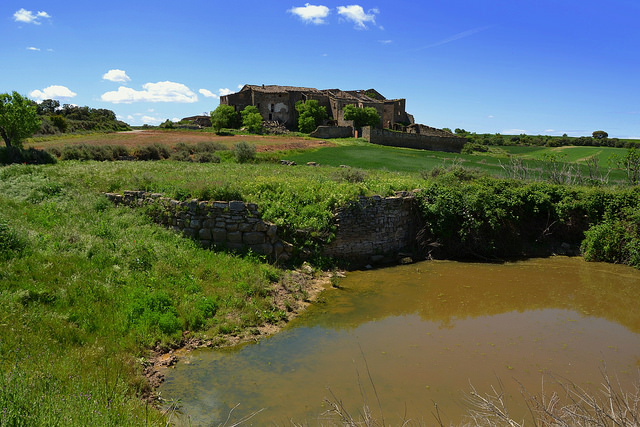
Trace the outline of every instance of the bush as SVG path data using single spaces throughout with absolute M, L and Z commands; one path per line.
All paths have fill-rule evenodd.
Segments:
M 236 161 L 239 163 L 245 163 L 253 161 L 255 158 L 256 153 L 256 149 L 255 145 L 250 144 L 244 141 L 238 143 L 234 145 L 234 150 Z
M 201 153 L 196 153 L 194 156 L 194 161 L 201 163 L 220 163 L 220 157 L 216 155 L 211 152 L 199 152 Z
M 31 164 L 51 164 L 56 163 L 56 159 L 50 152 L 31 148 L 26 149 L 18 147 L 0 147 L 0 164 L 14 164 L 18 163 Z
M 134 152 L 133 155 L 140 160 L 157 160 L 166 159 L 170 157 L 170 153 L 167 147 L 163 145 L 159 144 L 154 144 L 137 148 Z
M 7 260 L 20 255 L 26 246 L 25 241 L 21 238 L 18 235 L 7 223 L 0 221 L 0 260 Z
M 601 223 L 593 225 L 590 229 L 585 232 L 585 238 L 581 245 L 581 250 L 584 257 L 587 261 L 597 261 L 628 264 L 640 269 L 640 212 L 634 212 L 630 209 L 621 214 L 622 217 L 614 218 L 608 215 L 606 219 Z
M 338 179 L 346 181 L 352 183 L 359 183 L 363 182 L 368 178 L 368 174 L 363 170 L 357 168 L 347 167 L 342 169 L 336 173 Z

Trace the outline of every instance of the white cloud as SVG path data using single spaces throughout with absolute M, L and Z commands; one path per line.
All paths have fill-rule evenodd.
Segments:
M 163 123 L 165 120 L 155 117 L 145 115 L 141 117 L 141 120 L 143 124 L 148 124 L 153 125 Z
M 244 84 L 240 84 L 236 87 L 240 90 L 244 87 Z
M 69 99 L 75 97 L 77 94 L 64 86 L 57 85 L 53 85 L 41 90 L 35 90 L 29 93 L 29 96 L 34 99 L 41 101 L 45 99 L 55 99 L 59 100 L 63 99 Z
M 312 23 L 317 25 L 325 23 L 325 19 L 330 14 L 330 10 L 327 6 L 319 5 L 311 5 L 307 2 L 304 7 L 293 7 L 287 11 L 297 16 L 301 19 L 306 23 Z
M 366 24 L 369 23 L 375 25 L 375 15 L 380 13 L 378 9 L 372 9 L 365 13 L 364 9 L 359 5 L 351 5 L 347 6 L 338 6 L 338 14 L 347 20 L 353 22 L 357 29 L 365 29 L 367 28 Z
M 112 91 L 104 93 L 101 97 L 102 101 L 114 103 L 153 102 L 193 103 L 198 101 L 198 96 L 186 86 L 182 84 L 168 81 L 153 83 L 146 83 L 143 87 L 144 90 L 140 91 L 126 87 L 120 86 L 117 91 Z
M 41 25 L 40 18 L 49 18 L 51 17 L 48 13 L 43 11 L 39 11 L 35 13 L 22 8 L 15 12 L 13 16 L 15 21 L 25 23 L 31 23 L 37 25 Z
M 31 47 L 27 47 L 27 50 L 35 51 L 39 51 L 41 50 L 40 48 L 29 46 Z
M 106 73 L 102 76 L 103 80 L 108 80 L 114 82 L 127 82 L 131 80 L 124 70 L 116 69 L 111 69 Z
M 218 94 L 216 94 L 207 89 L 199 89 L 199 93 L 206 97 L 211 98 L 217 99 L 221 96 L 224 96 L 229 94 L 234 93 L 231 89 L 225 88 L 222 88 L 218 89 Z M 244 86 L 239 86 L 240 88 Z
M 379 44 L 380 43 L 384 45 L 388 45 L 393 43 L 393 41 L 391 40 L 379 40 Z
M 493 115 L 488 115 L 487 118 L 492 119 L 496 116 Z
M 212 98 L 217 99 L 218 97 L 219 96 L 210 91 L 206 89 L 199 89 L 199 93 L 208 98 Z

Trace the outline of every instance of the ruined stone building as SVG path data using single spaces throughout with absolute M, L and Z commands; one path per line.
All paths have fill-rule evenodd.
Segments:
M 295 106 L 298 101 L 316 100 L 320 105 L 325 107 L 332 124 L 342 126 L 350 124 L 344 120 L 343 108 L 350 104 L 360 108 L 371 107 L 376 109 L 381 119 L 379 128 L 393 128 L 397 125 L 407 125 L 415 123 L 413 117 L 405 111 L 406 99 L 400 99 L 388 100 L 374 89 L 351 91 L 343 91 L 339 89 L 330 89 L 320 90 L 313 88 L 295 87 L 271 85 L 246 85 L 238 92 L 220 97 L 220 104 L 234 106 L 237 111 L 241 111 L 247 106 L 256 106 L 265 121 L 277 121 L 284 124 L 287 128 L 296 129 L 298 122 L 298 113 Z

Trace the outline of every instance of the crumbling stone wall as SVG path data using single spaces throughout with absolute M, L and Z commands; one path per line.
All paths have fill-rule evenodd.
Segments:
M 427 134 L 396 132 L 383 129 L 379 129 L 368 127 L 364 127 L 362 136 L 370 142 L 375 144 L 389 146 L 439 151 L 450 152 L 461 152 L 466 142 L 466 138 L 458 137 L 453 135 L 449 136 L 440 136 L 432 134 Z
M 107 193 L 107 198 L 117 204 L 123 204 L 129 206 L 138 206 L 153 205 L 152 214 L 157 222 L 182 233 L 187 237 L 193 238 L 199 241 L 203 247 L 222 247 L 234 250 L 251 250 L 256 253 L 266 255 L 275 261 L 285 261 L 291 258 L 293 250 L 293 246 L 278 237 L 276 225 L 262 220 L 255 204 L 238 201 L 202 201 L 198 200 L 180 201 L 169 199 L 159 194 L 140 191 L 125 191 L 123 195 Z
M 337 229 L 335 239 L 323 248 L 323 255 L 344 259 L 358 263 L 393 262 L 401 251 L 412 249 L 416 246 L 416 236 L 421 227 L 421 220 L 416 205 L 415 192 L 398 192 L 395 196 L 389 197 L 374 196 L 370 197 L 360 197 L 357 202 L 339 209 L 334 213 L 334 223 Z
M 318 126 L 315 131 L 308 135 L 315 138 L 322 138 L 326 139 L 337 138 L 348 138 L 354 136 L 354 131 L 353 127 L 349 126 Z
M 201 201 L 196 199 L 188 201 L 178 201 L 164 197 L 160 194 L 141 191 L 125 191 L 123 195 L 111 193 L 105 194 L 113 203 L 131 206 L 151 206 L 150 212 L 156 221 L 200 242 L 203 247 L 221 247 L 233 250 L 251 250 L 257 253 L 266 255 L 274 261 L 285 261 L 291 259 L 295 248 L 278 237 L 276 225 L 262 220 L 255 204 L 238 201 Z M 401 192 L 391 197 L 361 197 L 358 201 L 337 210 L 334 214 L 335 238 L 321 250 L 324 255 L 361 265 L 391 262 L 395 261 L 401 251 L 415 247 L 417 233 L 421 228 L 421 222 L 415 201 L 415 192 Z

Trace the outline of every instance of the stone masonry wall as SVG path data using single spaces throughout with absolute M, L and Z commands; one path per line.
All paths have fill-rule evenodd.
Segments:
M 291 258 L 294 246 L 281 240 L 277 234 L 277 226 L 261 219 L 255 204 L 238 201 L 200 201 L 195 199 L 190 201 L 179 201 L 170 199 L 158 194 L 141 191 L 125 191 L 123 195 L 107 193 L 107 198 L 117 204 L 123 204 L 129 206 L 153 205 L 156 209 L 152 211 L 156 221 L 166 226 L 182 233 L 186 236 L 200 241 L 202 247 L 222 247 L 234 250 L 245 250 L 249 249 L 256 253 L 266 255 L 274 261 L 285 261 Z
M 416 236 L 421 224 L 420 217 L 416 209 L 415 196 L 413 192 L 399 192 L 395 196 L 383 198 L 379 196 L 367 197 L 361 197 L 358 202 L 340 209 L 334 215 L 334 222 L 337 228 L 336 236 L 334 240 L 324 247 L 323 253 L 328 256 L 345 259 L 355 262 L 373 263 L 391 261 L 403 250 L 414 247 L 416 242 Z
M 443 137 L 411 133 L 393 132 L 388 130 L 365 127 L 363 130 L 363 137 L 367 139 L 370 143 L 381 145 L 438 151 L 451 152 L 460 152 L 466 142 L 466 138 L 454 137 Z
M 349 126 L 318 126 L 316 130 L 308 135 L 312 137 L 328 139 L 335 138 L 344 138 L 353 137 L 354 133 L 353 127 Z
M 278 237 L 276 225 L 262 220 L 255 204 L 238 201 L 178 201 L 164 197 L 160 194 L 137 191 L 125 191 L 123 195 L 106 193 L 107 198 L 115 203 L 130 206 L 153 206 L 151 213 L 156 221 L 200 242 L 203 247 L 222 247 L 234 250 L 251 250 L 257 253 L 266 255 L 274 261 L 285 261 L 290 259 L 294 251 L 293 246 Z M 362 197 L 356 202 L 337 210 L 334 214 L 335 238 L 323 248 L 323 255 L 358 264 L 393 262 L 401 250 L 415 246 L 416 236 L 421 225 L 420 218 L 416 208 L 414 192 L 400 192 L 392 197 Z

